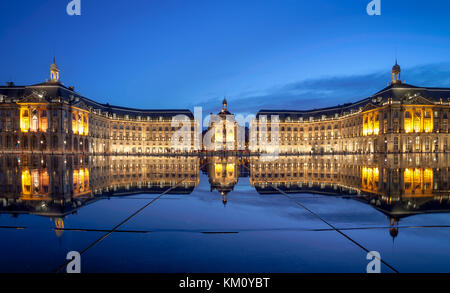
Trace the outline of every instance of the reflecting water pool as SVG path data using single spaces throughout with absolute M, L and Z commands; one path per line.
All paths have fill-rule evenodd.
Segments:
M 277 158 L 263 157 L 201 156 L 181 157 L 177 156 L 151 157 L 4 155 L 0 156 L 0 272 L 64 272 L 67 252 L 80 251 L 82 272 L 161 272 L 165 273 L 222 272 L 349 272 L 364 273 L 368 264 L 367 251 L 378 251 L 383 261 L 381 272 L 450 272 L 450 210 L 449 163 L 447 154 L 411 154 L 378 156 L 281 156 Z

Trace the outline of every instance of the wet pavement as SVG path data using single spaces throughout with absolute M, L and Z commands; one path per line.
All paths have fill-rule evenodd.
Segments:
M 450 212 L 447 155 L 418 155 L 420 159 L 408 157 L 362 157 L 346 156 L 284 157 L 272 162 L 261 161 L 256 158 L 219 157 L 211 158 L 147 158 L 143 157 L 97 158 L 64 157 L 22 158 L 15 156 L 0 159 L 2 166 L 0 173 L 0 272 L 64 272 L 67 252 L 81 251 L 82 272 L 110 272 L 175 273 L 218 272 L 279 273 L 316 272 L 337 273 L 348 272 L 365 273 L 367 264 L 367 251 L 378 251 L 386 264 L 381 267 L 382 272 L 432 272 L 450 272 L 450 254 L 447 250 L 450 244 Z

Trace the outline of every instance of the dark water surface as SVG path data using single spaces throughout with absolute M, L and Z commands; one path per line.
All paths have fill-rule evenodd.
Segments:
M 368 262 L 365 249 L 379 252 L 386 263 L 400 272 L 450 272 L 450 236 L 449 169 L 448 156 L 443 154 L 369 156 L 318 156 L 265 158 L 207 157 L 107 157 L 12 155 L 0 157 L 0 272 L 52 272 L 65 263 L 68 251 L 82 251 L 82 272 L 365 272 Z M 382 272 L 393 272 L 388 266 L 382 265 Z

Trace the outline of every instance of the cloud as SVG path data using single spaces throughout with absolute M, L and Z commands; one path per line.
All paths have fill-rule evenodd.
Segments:
M 258 92 L 243 93 L 229 99 L 229 107 L 232 112 L 238 114 L 255 114 L 262 109 L 270 110 L 285 109 L 305 110 L 333 106 L 340 104 L 357 101 L 370 96 L 387 86 L 391 78 L 390 72 L 382 71 L 362 75 L 340 76 L 327 76 L 315 79 L 301 80 L 300 81 L 262 90 Z M 450 63 L 440 63 L 438 64 L 429 64 L 403 69 L 403 73 L 402 78 L 407 77 L 406 83 L 416 85 L 434 87 L 450 87 Z M 220 104 L 216 98 L 202 102 L 204 113 L 216 112 L 220 109 Z

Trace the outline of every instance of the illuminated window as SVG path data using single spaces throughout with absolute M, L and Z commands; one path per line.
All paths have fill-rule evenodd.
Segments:
M 32 114 L 32 120 L 31 127 L 31 131 L 35 132 L 38 131 L 39 126 L 38 125 L 38 114 L 36 110 L 34 110 Z

